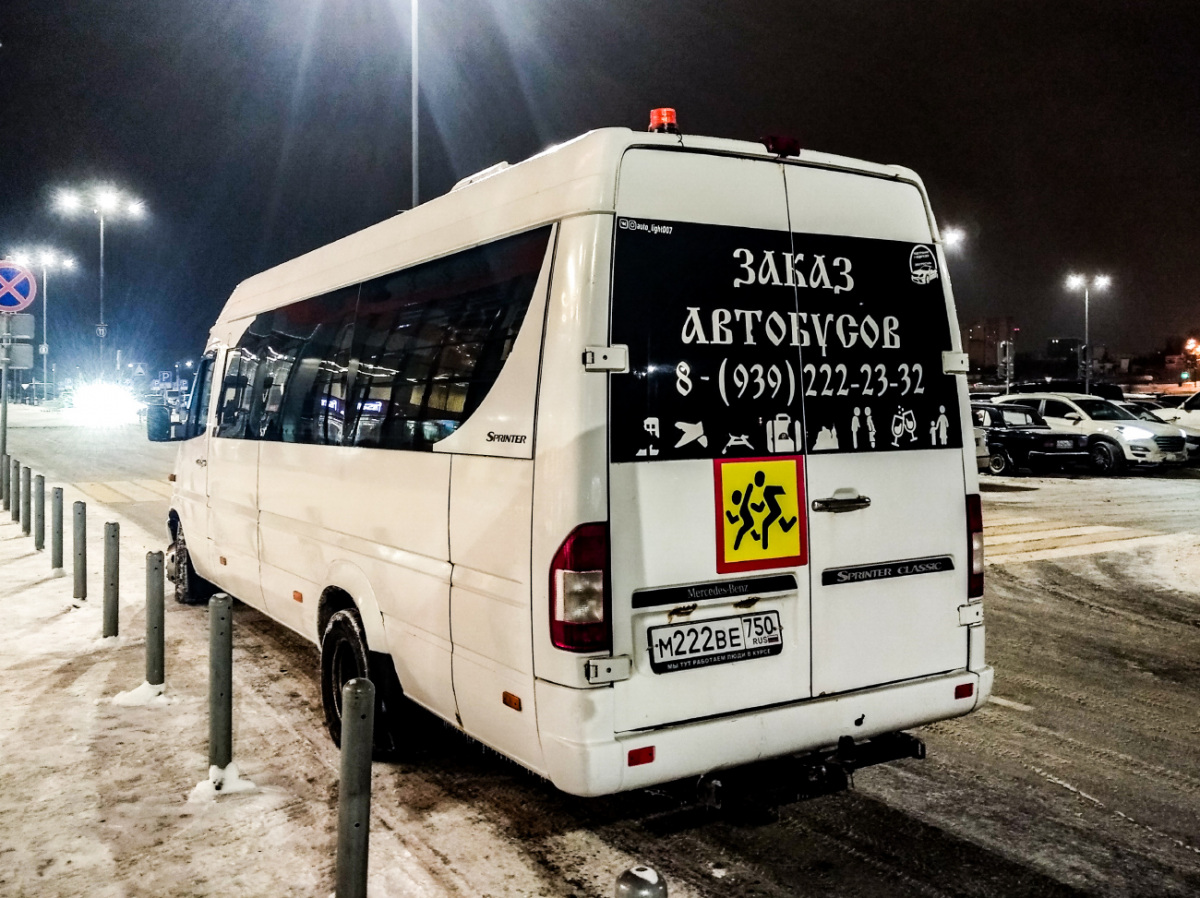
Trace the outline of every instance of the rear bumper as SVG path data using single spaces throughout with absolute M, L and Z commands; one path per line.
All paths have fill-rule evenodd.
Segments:
M 835 747 L 842 735 L 860 740 L 966 714 L 981 706 L 990 695 L 994 677 L 993 667 L 976 671 L 960 671 L 842 695 L 815 699 L 716 719 L 613 735 L 615 689 L 576 689 L 542 681 L 536 682 L 536 702 L 546 775 L 560 790 L 576 795 L 595 796 L 645 787 L 779 756 Z M 654 746 L 654 761 L 631 768 L 626 761 L 631 750 Z M 954 699 L 955 687 L 970 683 L 975 687 L 970 698 Z
M 1051 461 L 1076 462 L 1085 461 L 1089 460 L 1090 456 L 1086 450 L 1080 451 L 1048 451 L 1030 450 L 1027 455 L 1028 459 L 1044 460 Z

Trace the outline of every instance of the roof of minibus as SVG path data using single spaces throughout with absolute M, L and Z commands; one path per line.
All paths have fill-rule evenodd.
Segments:
M 500 165 L 466 179 L 448 193 L 374 225 L 253 276 L 238 285 L 219 316 L 217 324 L 242 319 L 293 301 L 316 295 L 569 216 L 614 211 L 618 168 L 623 152 L 632 147 L 656 147 L 771 159 L 778 158 L 759 143 L 686 135 L 635 132 L 625 127 L 594 130 L 511 166 Z M 790 161 L 921 183 L 913 171 L 804 149 Z

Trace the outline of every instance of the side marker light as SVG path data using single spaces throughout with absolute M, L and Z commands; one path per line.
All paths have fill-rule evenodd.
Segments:
M 655 759 L 655 746 L 648 746 L 640 748 L 633 749 L 628 752 L 628 766 L 632 767 L 652 763 Z

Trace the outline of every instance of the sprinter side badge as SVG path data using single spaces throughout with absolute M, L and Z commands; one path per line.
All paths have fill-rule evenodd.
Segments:
M 723 573 L 801 566 L 807 563 L 807 540 L 803 478 L 803 456 L 774 456 L 762 458 L 714 460 L 714 481 L 716 524 L 717 573 Z

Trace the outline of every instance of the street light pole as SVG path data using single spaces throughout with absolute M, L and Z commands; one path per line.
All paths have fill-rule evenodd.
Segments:
M 1084 288 L 1084 393 L 1092 395 L 1092 335 L 1087 323 L 1087 302 L 1088 298 L 1086 282 Z
M 418 0 L 411 0 L 412 87 L 411 91 L 412 113 L 411 135 L 412 139 L 412 207 L 415 208 L 419 203 L 418 135 L 419 105 L 418 76 Z
M 106 217 L 140 218 L 145 210 L 142 201 L 121 193 L 111 186 L 104 185 L 88 191 L 86 203 L 84 194 L 74 191 L 60 191 L 55 202 L 59 210 L 68 215 L 84 210 L 90 205 L 99 222 L 99 319 L 96 335 L 100 341 L 100 367 L 103 372 L 104 348 L 107 331 L 104 309 L 104 297 L 105 227 Z
M 1094 275 L 1089 283 L 1088 276 L 1073 274 L 1067 278 L 1067 288 L 1073 290 L 1077 290 L 1082 288 L 1085 295 L 1085 333 L 1083 349 L 1083 359 L 1085 367 L 1085 392 L 1090 393 L 1091 371 L 1092 367 L 1091 358 L 1089 309 L 1090 301 L 1090 286 L 1096 286 L 1099 291 L 1109 287 L 1111 280 L 1107 275 Z

